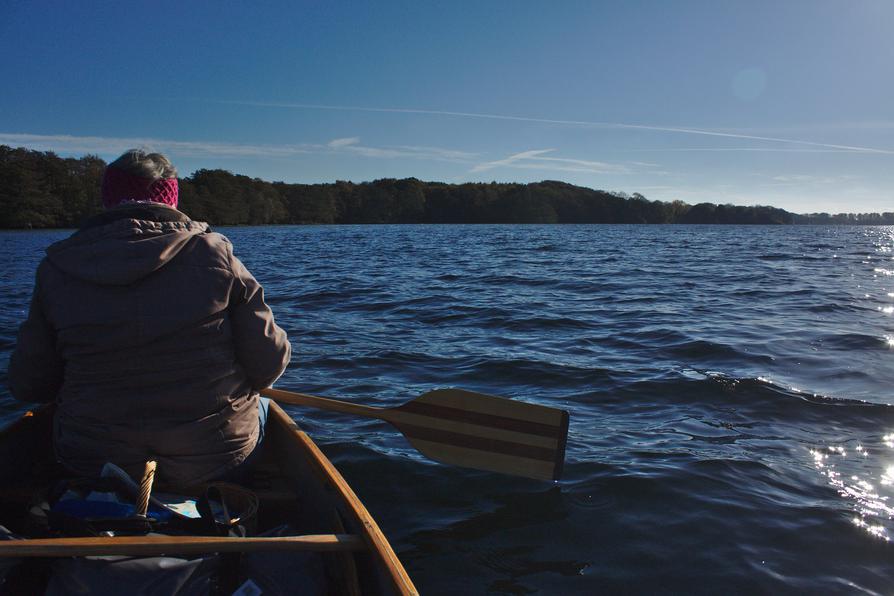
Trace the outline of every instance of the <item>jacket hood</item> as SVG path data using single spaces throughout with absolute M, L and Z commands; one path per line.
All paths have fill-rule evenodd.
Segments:
M 50 246 L 47 250 L 47 258 L 52 264 L 73 277 L 101 285 L 128 285 L 145 277 L 158 270 L 180 253 L 194 237 L 210 231 L 207 223 L 193 221 L 176 209 L 154 206 L 148 209 L 144 207 L 115 209 L 107 211 L 88 223 L 71 237 Z

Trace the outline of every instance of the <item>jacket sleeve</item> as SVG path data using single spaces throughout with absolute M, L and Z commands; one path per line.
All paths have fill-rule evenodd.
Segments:
M 272 385 L 282 374 L 288 365 L 291 357 L 291 346 L 284 331 L 275 323 L 272 311 L 265 302 L 263 288 L 239 260 L 230 253 L 230 265 L 235 277 L 233 285 L 230 306 L 230 316 L 233 330 L 236 356 L 239 363 L 243 368 L 254 390 L 258 391 Z
M 41 302 L 39 276 L 35 285 L 28 316 L 19 329 L 16 346 L 10 360 L 8 375 L 9 390 L 16 399 L 29 402 L 53 402 L 63 382 L 64 362 L 57 350 L 55 331 L 47 318 Z

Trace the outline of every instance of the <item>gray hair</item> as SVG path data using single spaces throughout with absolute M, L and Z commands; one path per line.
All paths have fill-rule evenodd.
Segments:
M 109 165 L 123 171 L 143 178 L 158 179 L 168 179 L 177 177 L 177 170 L 166 156 L 160 153 L 146 151 L 142 149 L 130 149 Z

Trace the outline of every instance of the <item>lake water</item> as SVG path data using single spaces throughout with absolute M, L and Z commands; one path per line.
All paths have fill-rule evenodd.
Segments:
M 234 242 L 236 253 L 265 286 L 269 303 L 294 343 L 294 362 L 277 386 L 380 406 L 394 406 L 436 387 L 458 387 L 568 409 L 571 423 L 564 479 L 554 484 L 448 467 L 424 460 L 384 423 L 295 408 L 289 410 L 340 468 L 391 539 L 423 594 L 763 593 L 891 593 L 894 579 L 894 407 L 894 227 L 490 226 L 304 226 L 222 229 Z M 0 383 L 29 299 L 34 271 L 45 247 L 69 232 L 0 232 Z M 6 423 L 25 408 L 11 400 L 3 382 L 0 413 Z

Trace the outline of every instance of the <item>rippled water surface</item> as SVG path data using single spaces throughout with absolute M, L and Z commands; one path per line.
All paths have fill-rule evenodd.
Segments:
M 894 576 L 894 409 L 890 405 L 894 388 L 894 229 L 881 227 L 549 226 L 349 226 L 224 229 L 239 255 L 265 287 L 277 319 L 294 340 L 295 360 L 278 386 L 383 406 L 397 405 L 435 387 L 460 387 L 569 409 L 571 420 L 565 478 L 552 484 L 442 466 L 422 459 L 386 424 L 294 408 L 290 411 L 340 468 L 385 530 L 423 593 L 585 594 L 600 593 L 892 593 Z M 34 271 L 45 247 L 69 232 L 0 232 L 0 382 L 29 299 Z M 7 422 L 24 408 L 10 399 L 3 383 L 0 412 Z

